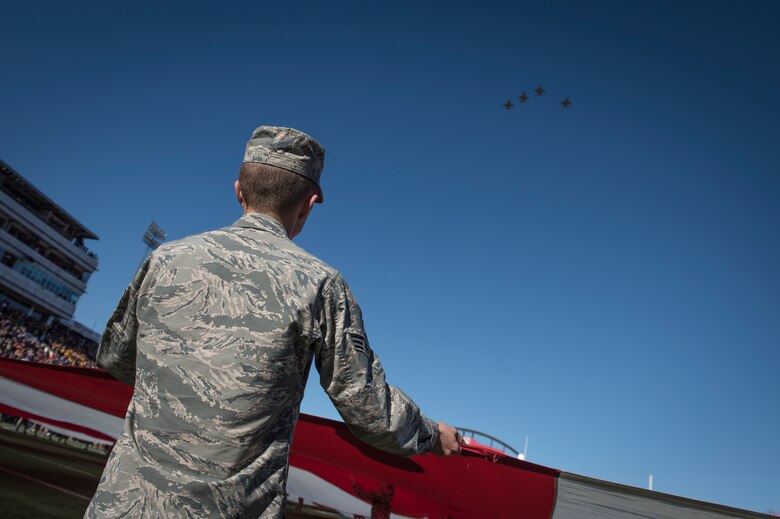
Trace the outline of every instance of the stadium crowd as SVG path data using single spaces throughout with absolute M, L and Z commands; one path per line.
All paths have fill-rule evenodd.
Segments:
M 47 325 L 33 318 L 26 317 L 23 313 L 9 307 L 0 306 L 0 356 L 33 362 L 79 367 L 96 368 L 95 355 L 97 346 L 94 342 L 71 333 L 60 324 Z

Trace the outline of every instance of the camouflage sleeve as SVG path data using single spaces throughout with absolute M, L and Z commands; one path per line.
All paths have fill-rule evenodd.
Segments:
M 150 255 L 145 261 L 124 293 L 109 320 L 103 333 L 96 358 L 97 364 L 122 382 L 133 385 L 135 381 L 136 335 L 138 328 L 138 321 L 136 317 L 136 309 L 140 287 L 149 269 L 152 256 Z
M 349 428 L 358 438 L 384 451 L 405 456 L 430 452 L 437 437 L 438 431 L 436 423 L 423 415 L 414 401 L 400 390 L 386 383 L 384 371 L 376 354 L 371 350 L 365 333 L 361 311 L 345 281 L 339 275 L 324 289 L 320 323 L 322 338 L 315 346 L 316 366 L 320 375 L 320 382 Z

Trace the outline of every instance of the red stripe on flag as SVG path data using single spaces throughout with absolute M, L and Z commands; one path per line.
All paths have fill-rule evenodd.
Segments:
M 134 388 L 120 382 L 101 370 L 57 366 L 0 358 L 0 376 L 39 390 L 118 417 L 124 417 Z
M 429 455 L 407 458 L 391 455 L 360 442 L 342 423 L 302 414 L 295 432 L 290 461 L 291 465 L 309 471 L 354 495 L 352 484 L 353 479 L 365 490 L 375 490 L 380 483 L 393 484 L 396 493 L 393 499 L 393 512 L 406 516 L 451 517 L 478 519 L 487 518 L 509 518 L 550 519 L 555 501 L 555 484 L 559 471 L 521 461 L 510 457 L 497 457 L 475 448 L 463 455 L 444 458 Z

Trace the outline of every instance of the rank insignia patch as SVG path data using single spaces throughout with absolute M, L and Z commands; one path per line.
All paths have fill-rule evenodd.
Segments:
M 355 350 L 363 354 L 367 357 L 369 357 L 369 347 L 367 341 L 365 337 L 359 334 L 355 333 L 348 333 L 351 339 Z

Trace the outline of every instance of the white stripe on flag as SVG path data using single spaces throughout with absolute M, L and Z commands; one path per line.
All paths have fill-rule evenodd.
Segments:
M 102 433 L 113 438 L 117 438 L 122 434 L 124 419 L 103 412 L 56 396 L 8 379 L 0 376 L 0 402 L 8 406 L 39 416 L 62 422 L 66 422 L 85 427 Z

